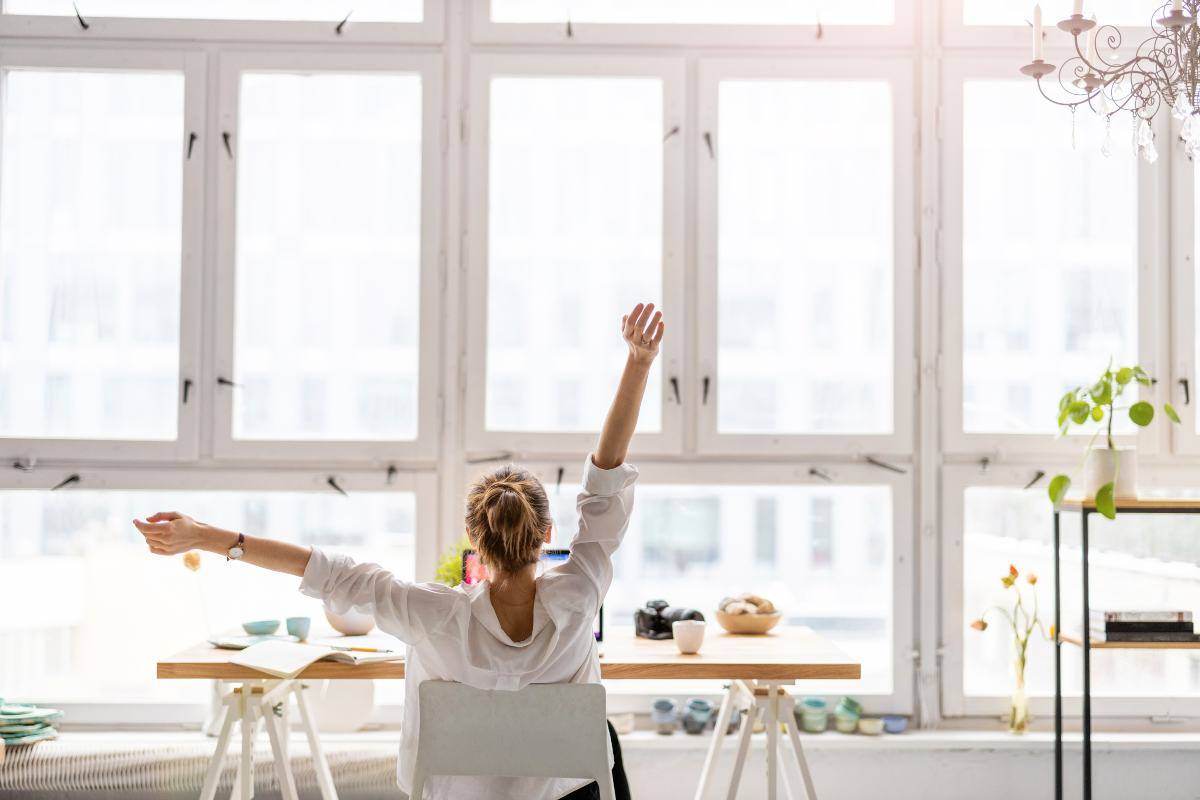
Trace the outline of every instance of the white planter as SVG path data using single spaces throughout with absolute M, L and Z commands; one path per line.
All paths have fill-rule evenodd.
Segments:
M 1136 498 L 1138 494 L 1137 489 L 1137 458 L 1136 449 L 1132 447 L 1119 447 L 1114 450 L 1106 448 L 1097 448 L 1092 450 L 1087 459 L 1084 472 L 1084 489 L 1088 498 L 1093 498 L 1102 486 L 1115 480 L 1116 484 L 1114 494 L 1115 498 Z

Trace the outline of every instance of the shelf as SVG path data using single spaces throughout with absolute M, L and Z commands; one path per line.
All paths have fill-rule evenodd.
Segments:
M 1200 641 L 1186 642 L 1118 642 L 1096 641 L 1092 640 L 1090 644 L 1091 649 L 1143 649 L 1166 650 L 1200 650 Z M 1082 647 L 1081 637 L 1064 634 L 1059 637 L 1062 642 Z
M 1118 512 L 1159 511 L 1177 511 L 1182 512 L 1191 511 L 1200 513 L 1200 498 L 1116 498 L 1115 505 Z M 1060 511 L 1097 511 L 1095 499 L 1087 498 L 1070 497 L 1063 500 L 1058 507 Z

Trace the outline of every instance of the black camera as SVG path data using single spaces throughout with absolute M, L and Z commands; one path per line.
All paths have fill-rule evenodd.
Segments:
M 672 607 L 664 600 L 651 600 L 646 603 L 645 607 L 634 612 L 635 632 L 638 637 L 657 640 L 673 639 L 672 623 L 676 621 L 691 620 L 704 621 L 704 616 L 700 611 L 693 609 Z

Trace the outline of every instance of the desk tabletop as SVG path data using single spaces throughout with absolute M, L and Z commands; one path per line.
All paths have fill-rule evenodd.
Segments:
M 693 655 L 681 655 L 671 640 L 652 641 L 635 637 L 632 628 L 616 628 L 607 632 L 600 659 L 602 676 L 606 679 L 725 679 L 792 681 L 797 680 L 860 679 L 861 667 L 832 643 L 806 627 L 788 626 L 760 636 L 736 635 L 710 629 L 700 653 Z M 157 678 L 164 679 L 255 680 L 269 678 L 262 673 L 233 663 L 229 660 L 235 651 L 216 648 L 205 641 L 157 663 Z M 405 674 L 403 661 L 373 663 L 356 665 L 321 660 L 306 668 L 298 677 L 312 679 L 403 679 Z

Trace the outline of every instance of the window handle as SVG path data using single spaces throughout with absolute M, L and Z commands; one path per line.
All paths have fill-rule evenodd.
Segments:
M 706 375 L 703 377 L 702 384 L 702 404 L 707 405 L 709 395 L 710 383 L 710 377 Z
M 229 158 L 233 159 L 233 154 L 231 144 L 231 133 L 228 131 L 223 131 L 222 136 L 223 144 Z
M 675 125 L 664 135 L 663 140 L 664 144 L 669 140 L 680 132 L 680 125 Z
M 899 474 L 906 474 L 906 470 L 900 467 L 870 456 L 865 456 L 864 459 L 867 463 L 882 469 Z
M 73 473 L 51 488 L 51 491 L 56 491 L 80 482 L 81 478 L 79 474 Z
M 182 402 L 185 406 L 189 401 L 190 392 L 193 382 L 191 379 L 185 379 L 183 383 L 182 392 Z
M 1183 390 L 1184 396 L 1184 405 L 1190 405 L 1190 384 L 1188 378 L 1180 378 L 1179 382 Z
M 1025 491 L 1032 488 L 1045 477 L 1045 471 L 1041 470 L 1037 470 L 1032 478 L 1024 487 Z
M 190 132 L 186 152 L 186 159 L 190 160 L 192 156 L 195 144 L 198 138 L 198 134 L 194 132 Z
M 348 497 L 348 493 L 340 486 L 334 476 L 329 475 L 326 482 L 329 486 L 340 494 Z
M 82 29 L 86 31 L 90 28 L 90 25 L 80 12 L 77 3 L 73 3 L 73 8 L 78 22 Z
M 345 17 L 339 22 L 335 28 L 335 35 L 342 35 L 345 27 L 351 16 L 354 10 L 349 11 Z
M 710 159 L 715 159 L 715 150 L 713 142 L 713 138 L 711 132 L 705 131 L 703 135 Z
M 676 404 L 681 405 L 681 397 L 678 378 L 676 376 L 672 376 L 670 380 Z
M 217 380 L 218 385 L 224 386 L 232 388 L 240 388 L 242 385 L 224 377 L 218 377 Z
M 808 474 L 811 476 L 816 477 L 828 483 L 833 483 L 833 478 L 829 473 L 818 467 L 814 466 L 809 469 Z
M 556 492 L 560 490 L 561 486 L 565 473 L 565 468 L 561 465 L 557 468 L 556 487 Z

